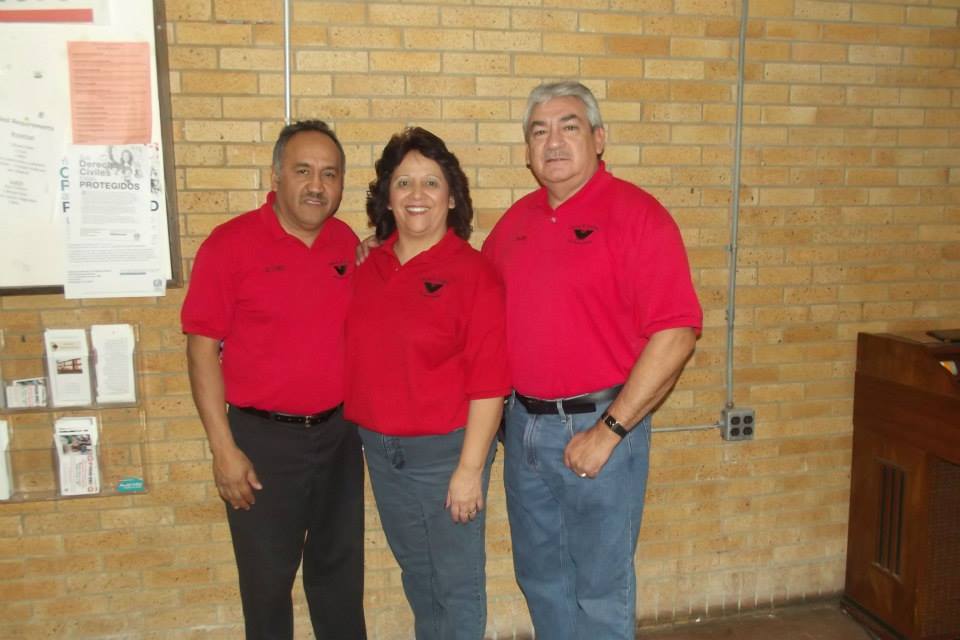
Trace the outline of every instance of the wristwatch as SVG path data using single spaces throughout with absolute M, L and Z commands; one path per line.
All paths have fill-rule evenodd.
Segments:
M 604 411 L 601 416 L 601 421 L 614 433 L 618 435 L 621 439 L 628 434 L 628 430 L 614 417 L 605 410 Z

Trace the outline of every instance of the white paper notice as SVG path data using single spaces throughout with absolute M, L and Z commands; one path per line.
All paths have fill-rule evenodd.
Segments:
M 55 213 L 57 155 L 55 143 L 57 136 L 53 126 L 30 123 L 0 116 L 0 207 L 3 211 L 0 221 L 5 218 L 12 222 L 21 223 L 26 219 L 41 216 L 49 219 Z
M 65 496 L 95 494 L 100 492 L 100 481 L 97 455 L 98 431 L 96 417 L 68 417 L 58 419 L 54 426 L 54 443 L 58 460 L 60 487 L 60 493 Z
M 52 406 L 56 407 L 92 405 L 91 390 L 91 380 L 89 368 L 90 358 L 85 332 L 81 329 L 48 330 L 44 332 L 45 348 L 50 385 L 49 392 Z
M 155 145 L 76 146 L 70 149 L 64 172 L 63 208 L 66 214 L 68 229 L 66 271 L 64 281 L 66 298 L 86 298 L 164 296 L 169 262 L 166 246 L 165 218 L 158 210 L 159 183 L 155 177 L 155 164 L 159 161 Z
M 92 325 L 90 329 L 92 348 L 95 355 L 96 397 L 98 403 L 113 403 L 136 402 L 136 396 L 133 357 L 135 340 L 132 326 L 127 324 L 115 324 L 111 325 Z
M 0 500 L 9 500 L 12 494 L 13 482 L 10 454 L 10 441 L 8 424 L 6 420 L 0 420 Z
M 68 147 L 69 189 L 69 237 L 75 241 L 106 241 L 123 244 L 136 243 L 146 245 L 151 242 L 149 157 L 147 145 L 87 145 Z

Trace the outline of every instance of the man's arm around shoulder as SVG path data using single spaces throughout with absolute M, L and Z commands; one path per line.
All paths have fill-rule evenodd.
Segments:
M 213 456 L 213 470 L 215 483 L 222 498 L 235 509 L 249 510 L 255 501 L 254 491 L 262 488 L 251 462 L 235 443 L 227 420 L 224 382 L 220 361 L 220 343 L 216 339 L 189 333 L 187 339 L 188 370 L 193 398 L 206 433 Z

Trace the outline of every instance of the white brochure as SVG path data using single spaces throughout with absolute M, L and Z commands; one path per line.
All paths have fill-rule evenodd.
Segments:
M 54 441 L 58 462 L 60 494 L 64 496 L 96 494 L 100 492 L 100 480 L 97 455 L 98 430 L 96 417 L 89 417 L 67 417 L 56 420 L 54 427 Z
M 0 420 L 0 500 L 9 500 L 12 494 L 13 482 L 9 443 L 9 432 L 7 420 Z
M 136 401 L 136 394 L 133 358 L 135 340 L 132 326 L 128 324 L 112 324 L 108 325 L 92 325 L 90 329 L 91 341 L 95 359 L 96 399 L 97 403 L 132 403 Z
M 8 408 L 13 409 L 18 408 L 45 407 L 47 403 L 47 391 L 46 378 L 42 377 L 35 378 L 15 379 L 6 385 L 6 399 Z
M 89 349 L 84 329 L 47 329 L 44 334 L 45 350 L 50 384 L 48 390 L 52 407 L 81 406 L 92 404 L 90 365 Z

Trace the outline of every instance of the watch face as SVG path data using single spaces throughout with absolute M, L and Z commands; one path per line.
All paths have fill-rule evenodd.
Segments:
M 603 423 L 612 431 L 622 438 L 628 433 L 622 425 L 611 415 L 605 412 L 603 416 Z

